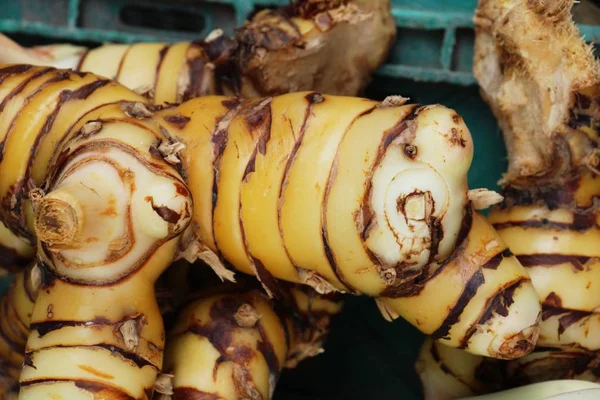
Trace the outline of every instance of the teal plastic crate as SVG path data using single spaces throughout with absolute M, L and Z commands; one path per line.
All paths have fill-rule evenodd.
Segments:
M 394 15 L 398 29 L 398 39 L 387 62 L 377 73 L 366 94 L 369 98 L 382 99 L 387 95 L 398 94 L 410 97 L 412 102 L 427 103 L 440 103 L 452 108 L 462 115 L 473 136 L 476 150 L 469 176 L 470 186 L 497 189 L 496 182 L 506 168 L 506 155 L 504 143 L 496 122 L 488 107 L 481 99 L 471 71 L 474 39 L 472 19 L 477 0 L 392 0 Z M 204 38 L 212 29 L 221 28 L 229 33 L 259 8 L 289 4 L 287 0 L 134 0 L 0 0 L 0 30 L 27 45 L 67 42 L 94 44 L 105 42 L 172 41 Z M 344 311 L 335 324 L 324 354 L 301 363 L 297 369 L 284 371 L 276 391 L 275 400 L 381 399 L 410 400 L 422 398 L 421 387 L 413 365 L 424 336 L 403 320 L 387 323 L 380 315 L 372 299 L 349 297 Z M 579 27 L 589 42 L 600 41 L 600 27 L 584 24 Z M 5 279 L 0 279 L 0 293 L 9 282 Z

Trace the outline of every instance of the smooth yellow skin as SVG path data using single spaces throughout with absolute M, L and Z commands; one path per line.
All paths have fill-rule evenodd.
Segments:
M 279 275 L 282 279 L 292 282 L 298 282 L 299 278 L 296 270 L 285 249 L 283 240 L 280 234 L 277 209 L 280 192 L 278 186 L 273 182 L 282 182 L 284 174 L 285 166 L 295 142 L 293 137 L 285 129 L 271 129 L 271 135 L 266 147 L 277 151 L 267 151 L 264 155 L 259 152 L 256 156 L 255 163 L 255 170 L 241 185 L 240 200 L 244 205 L 241 209 L 241 219 L 245 232 L 248 250 L 257 260 L 273 260 L 279 267 Z M 294 132 L 299 133 L 306 117 L 306 100 L 300 101 L 294 96 L 284 96 L 273 99 L 272 106 L 271 127 L 281 127 L 286 126 Z
M 298 267 L 312 269 L 336 288 L 346 290 L 345 286 L 339 281 L 328 262 L 322 242 L 323 219 L 326 214 L 323 208 L 327 186 L 334 160 L 346 132 L 351 128 L 353 121 L 363 113 L 374 108 L 377 103 L 363 99 L 340 97 L 336 97 L 315 105 L 311 109 L 311 115 L 306 122 L 301 143 L 295 156 L 294 161 L 288 172 L 287 181 L 281 192 L 281 214 L 280 219 L 281 233 L 289 256 Z M 336 119 L 321 116 L 338 115 Z M 296 137 L 303 133 L 297 132 Z
M 219 188 L 218 196 L 213 216 L 213 227 L 216 242 L 224 257 L 241 271 L 247 273 L 252 273 L 251 262 L 246 251 L 242 234 L 239 213 L 240 205 L 240 183 L 243 178 L 244 172 L 257 142 L 260 138 L 258 132 L 247 126 L 244 116 L 239 115 L 233 118 L 229 126 L 228 132 L 227 145 L 222 155 L 218 168 L 219 172 L 219 179 L 216 183 Z M 258 106 L 259 100 L 254 100 L 253 104 Z
M 180 74 L 174 72 L 179 71 L 182 67 L 183 61 L 189 48 L 189 43 L 184 42 L 171 45 L 164 56 L 158 70 L 158 77 L 160 78 L 155 80 L 156 84 L 155 88 L 154 101 L 157 104 L 163 104 L 167 102 L 171 102 L 178 99 L 178 82 L 180 79 Z
M 157 66 L 159 62 L 160 55 L 160 51 L 165 48 L 166 44 L 162 43 L 138 43 L 130 47 L 124 55 L 121 61 L 120 69 L 115 79 L 123 85 L 136 91 L 146 88 L 154 88 L 156 83 L 158 70 Z
M 156 117 L 161 125 L 182 140 L 186 147 L 181 152 L 181 157 L 185 165 L 187 177 L 187 186 L 191 193 L 194 200 L 193 205 L 193 225 L 194 231 L 199 241 L 213 252 L 218 253 L 214 237 L 213 226 L 212 192 L 214 181 L 214 146 L 210 139 L 217 128 L 220 120 L 227 114 L 228 109 L 222 102 L 229 98 L 215 96 L 192 99 L 173 109 L 168 109 L 157 114 Z M 174 116 L 181 116 L 190 119 L 182 129 L 169 123 L 164 119 Z M 203 118 L 197 118 L 200 113 Z
M 79 68 L 82 71 L 88 71 L 100 76 L 107 77 L 113 79 L 117 78 L 120 66 L 124 56 L 130 49 L 132 45 L 120 44 L 111 44 L 87 51 L 84 59 L 80 62 L 81 64 Z

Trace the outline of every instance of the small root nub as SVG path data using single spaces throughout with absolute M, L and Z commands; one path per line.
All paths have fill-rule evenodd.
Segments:
M 162 373 L 157 377 L 154 388 L 156 392 L 163 395 L 172 396 L 173 394 L 173 381 L 174 375 Z
M 99 121 L 92 121 L 87 123 L 81 128 L 80 133 L 81 137 L 86 138 L 87 138 L 99 132 L 102 128 L 102 123 Z
M 120 326 L 119 331 L 123 338 L 127 350 L 134 352 L 137 348 L 139 343 L 139 338 L 138 325 L 136 320 L 131 319 L 125 322 Z
M 484 188 L 476 189 L 469 190 L 468 195 L 468 199 L 472 202 L 473 206 L 476 210 L 481 210 L 486 209 L 493 205 L 497 204 L 503 201 L 504 197 L 498 193 Z
M 176 141 L 164 141 L 159 145 L 158 150 L 165 160 L 166 161 L 171 164 L 178 164 L 181 162 L 177 156 L 178 153 L 186 147 L 183 143 Z
M 339 292 L 339 290 L 329 283 L 326 279 L 314 272 L 306 269 L 298 268 L 298 274 L 301 282 L 311 287 L 320 294 L 325 295 L 334 292 Z
M 34 211 L 38 209 L 37 208 L 39 204 L 44 197 L 45 196 L 45 192 L 43 189 L 39 188 L 35 188 L 31 190 L 30 190 L 28 194 L 28 196 L 31 202 Z
M 260 316 L 253 306 L 246 303 L 240 306 L 234 316 L 236 323 L 241 327 L 246 328 L 250 328 L 254 327 L 260 318 Z
M 210 266 L 220 279 L 223 281 L 227 280 L 235 283 L 234 272 L 226 268 L 221 261 L 214 252 L 210 251 L 203 251 L 198 254 L 198 259 L 203 261 Z
M 409 98 L 397 95 L 392 95 L 394 96 L 389 96 L 384 99 L 382 103 L 377 107 L 381 108 L 394 107 L 399 107 L 404 105 L 410 100 Z
M 139 119 L 148 118 L 153 115 L 151 111 L 142 103 L 138 102 L 121 102 L 121 108 L 125 113 L 127 115 L 131 117 Z
M 381 277 L 388 286 L 393 284 L 395 283 L 397 274 L 395 269 L 393 268 L 386 268 L 388 269 L 383 269 L 379 272 Z
M 378 299 L 375 299 L 376 304 L 380 312 L 386 321 L 391 322 L 400 317 L 400 315 L 396 312 L 390 308 L 384 303 Z

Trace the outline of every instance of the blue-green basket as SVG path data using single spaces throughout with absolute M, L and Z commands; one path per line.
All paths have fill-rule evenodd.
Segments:
M 378 72 L 367 93 L 370 98 L 380 99 L 389 94 L 401 94 L 421 103 L 440 103 L 455 109 L 463 116 L 474 138 L 476 151 L 469 178 L 471 187 L 496 188 L 496 183 L 505 169 L 505 147 L 493 116 L 480 97 L 471 72 L 474 37 L 472 19 L 477 0 L 392 0 L 393 12 L 398 28 L 398 39 L 388 61 Z M 230 33 L 259 8 L 288 4 L 288 0 L 161 0 L 0 0 L 0 30 L 26 45 L 68 42 L 91 44 L 105 42 L 172 41 L 203 38 L 213 29 L 221 28 Z M 385 399 L 408 400 L 421 398 L 420 385 L 413 366 L 423 335 L 403 321 L 388 323 L 381 317 L 373 301 L 365 298 L 349 298 L 345 311 L 335 325 L 323 355 L 302 363 L 297 369 L 284 372 L 276 392 L 276 399 Z M 600 39 L 600 27 L 580 24 L 580 29 L 590 43 Z M 8 283 L 0 279 L 0 289 Z

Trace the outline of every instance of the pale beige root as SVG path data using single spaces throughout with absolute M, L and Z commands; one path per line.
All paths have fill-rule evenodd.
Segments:
M 370 80 L 373 73 L 385 60 L 395 39 L 396 30 L 389 0 L 377 0 L 369 1 L 301 0 L 284 9 L 262 11 L 239 29 L 234 37 L 229 37 L 219 30 L 214 31 L 203 41 L 173 43 L 142 43 L 130 45 L 110 44 L 91 49 L 68 45 L 54 45 L 28 49 L 22 48 L 6 37 L 0 37 L 0 63 L 18 63 L 44 65 L 90 72 L 113 79 L 159 104 L 180 102 L 195 97 L 214 94 L 240 95 L 246 97 L 256 97 L 308 90 L 318 90 L 325 93 L 340 95 L 358 95 Z
M 452 400 L 500 390 L 506 383 L 506 376 L 504 370 L 504 364 L 497 360 L 471 354 L 461 350 L 444 345 L 428 337 L 422 345 L 415 367 L 420 378 L 426 400 Z
M 184 308 L 168 337 L 163 378 L 167 384 L 158 383 L 156 390 L 168 399 L 203 398 L 252 399 L 271 399 L 282 367 L 293 367 L 303 359 L 320 353 L 323 340 L 329 326 L 331 317 L 341 310 L 341 299 L 337 296 L 329 298 L 320 296 L 307 287 L 290 287 L 286 286 L 286 298 L 275 303 L 259 289 L 249 290 L 234 287 L 224 293 L 202 296 Z
M 13 233 L 32 243 L 41 239 L 37 249 L 38 263 L 44 278 L 33 311 L 23 370 L 20 375 L 21 399 L 62 397 L 70 399 L 117 396 L 143 399 L 151 397 L 155 378 L 162 365 L 164 331 L 153 288 L 155 279 L 172 262 L 178 248 L 176 239 L 190 222 L 191 199 L 177 171 L 157 149 L 165 142 L 171 142 L 148 117 L 143 98 L 115 83 L 97 76 L 41 67 L 14 65 L 1 68 L 0 100 L 4 106 L 0 115 L 3 156 L 0 166 L 1 219 Z
M 475 54 L 473 70 L 484 97 L 494 113 L 504 134 L 509 156 L 509 167 L 501 182 L 505 185 L 523 188 L 532 185 L 557 183 L 574 168 L 581 166 L 597 169 L 598 161 L 596 150 L 598 143 L 597 125 L 599 107 L 598 102 L 600 87 L 600 68 L 592 53 L 591 47 L 584 42 L 571 18 L 572 0 L 536 1 L 514 0 L 480 0 L 474 19 L 476 27 Z
M 236 64 L 241 72 L 241 94 L 246 96 L 269 95 L 308 90 L 317 90 L 326 94 L 343 95 L 358 95 L 370 80 L 373 72 L 385 61 L 396 37 L 396 28 L 389 0 L 301 0 L 294 2 L 287 14 L 267 11 L 258 14 L 237 33 L 236 37 L 241 46 Z

